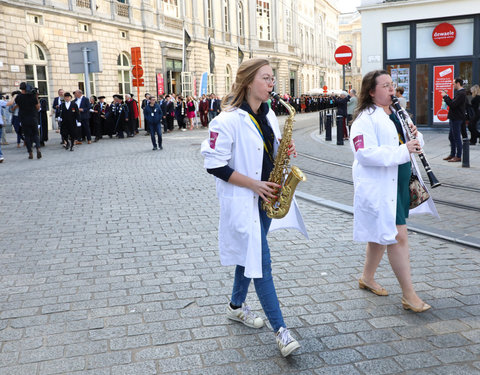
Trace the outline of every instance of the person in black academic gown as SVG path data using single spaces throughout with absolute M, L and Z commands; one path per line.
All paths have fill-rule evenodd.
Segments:
M 79 109 L 75 102 L 71 101 L 72 97 L 70 93 L 66 92 L 64 95 L 64 102 L 60 106 L 61 130 L 62 139 L 64 139 L 65 143 L 65 149 L 68 150 L 73 151 L 75 141 L 79 133 L 78 127 L 79 123 L 81 128 L 80 118 L 80 114 Z

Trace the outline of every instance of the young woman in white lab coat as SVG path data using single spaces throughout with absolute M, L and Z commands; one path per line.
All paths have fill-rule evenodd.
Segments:
M 272 221 L 261 208 L 261 201 L 273 198 L 280 186 L 268 181 L 281 135 L 276 117 L 266 103 L 274 87 L 275 77 L 267 59 L 252 59 L 241 63 L 232 90 L 222 101 L 223 110 L 209 125 L 209 138 L 202 143 L 201 152 L 205 159 L 204 165 L 208 172 L 216 177 L 217 194 L 220 202 L 219 241 L 220 258 L 222 265 L 236 265 L 231 301 L 226 308 L 227 317 L 253 328 L 261 328 L 264 324 L 263 320 L 254 314 L 245 303 L 248 287 L 253 277 L 256 292 L 266 315 L 276 335 L 277 344 L 283 356 L 287 356 L 300 347 L 285 325 L 274 286 L 271 270 L 270 252 L 267 240 L 267 231 L 282 227 L 294 227 L 306 234 L 302 219 L 295 200 L 288 214 L 282 219 Z M 292 140 L 288 152 L 296 157 L 295 147 Z
M 417 176 L 421 177 L 414 155 L 420 152 L 423 142 L 423 136 L 412 123 L 411 130 L 417 139 L 409 141 L 405 134 L 392 106 L 391 96 L 395 94 L 395 89 L 391 78 L 387 71 L 378 70 L 368 73 L 363 79 L 355 120 L 352 125 L 350 141 L 355 157 L 353 165 L 354 195 L 354 241 L 367 242 L 365 263 L 363 273 L 359 281 L 359 287 L 382 296 L 388 295 L 387 291 L 374 280 L 376 270 L 383 256 L 386 247 L 390 263 L 402 289 L 402 306 L 416 312 L 424 312 L 432 307 L 422 301 L 415 291 L 411 279 L 407 225 L 405 221 L 409 214 L 428 213 L 438 217 L 432 198 L 412 210 L 409 210 L 410 199 L 409 188 L 409 181 L 412 165 Z

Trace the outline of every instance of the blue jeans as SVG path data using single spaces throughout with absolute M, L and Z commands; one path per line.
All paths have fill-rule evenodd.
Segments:
M 462 146 L 461 127 L 464 121 L 460 120 L 450 120 L 449 123 L 450 129 L 449 134 L 449 138 L 451 149 L 450 155 L 455 157 L 461 158 L 462 154 Z
M 157 133 L 158 141 L 158 147 L 162 147 L 162 136 L 161 123 L 149 123 L 148 126 L 151 138 L 152 144 L 155 148 L 157 145 L 155 137 L 155 133 Z
M 282 327 L 286 327 L 283 318 L 275 288 L 273 281 L 270 255 L 270 251 L 267 240 L 267 234 L 271 221 L 263 210 L 259 206 L 260 215 L 262 250 L 262 278 L 254 278 L 255 289 L 264 311 L 275 333 Z M 245 301 L 251 279 L 244 276 L 245 267 L 236 265 L 236 268 L 231 301 L 234 306 L 241 306 Z
M 12 119 L 12 124 L 14 128 L 17 135 L 17 144 L 20 144 L 23 139 L 24 141 L 23 133 L 22 135 L 22 130 L 19 117 L 17 116 L 13 116 Z

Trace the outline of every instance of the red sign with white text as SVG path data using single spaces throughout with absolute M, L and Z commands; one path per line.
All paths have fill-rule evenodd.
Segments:
M 454 65 L 444 65 L 440 66 L 434 66 L 434 79 L 433 108 L 433 122 L 448 122 L 448 107 L 443 99 L 442 94 L 442 90 L 445 90 L 450 98 L 453 98 Z
M 157 73 L 156 79 L 157 83 L 157 95 L 163 95 L 164 93 L 164 81 L 163 74 L 161 73 Z
M 142 62 L 141 57 L 141 51 L 140 47 L 132 47 L 131 49 L 132 63 L 133 67 L 132 70 L 132 74 L 134 78 L 132 80 L 132 86 L 135 87 L 139 87 L 144 86 L 144 82 L 143 75 L 144 71 L 142 65 L 141 67 Z
M 348 64 L 351 60 L 353 56 L 353 54 L 351 48 L 345 45 L 342 45 L 335 50 L 334 58 L 338 64 L 344 65 Z
M 453 43 L 456 37 L 456 30 L 452 24 L 446 23 L 441 23 L 435 27 L 432 33 L 432 38 L 435 44 L 442 47 L 447 46 Z

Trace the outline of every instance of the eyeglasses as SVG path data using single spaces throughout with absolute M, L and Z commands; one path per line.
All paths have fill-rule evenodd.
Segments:
M 268 84 L 272 83 L 271 84 L 275 85 L 276 81 L 276 78 L 272 76 L 263 76 L 262 79 Z
M 381 87 L 386 88 L 384 89 L 389 88 L 393 88 L 393 89 L 395 88 L 395 84 L 393 82 L 389 83 L 381 84 Z

